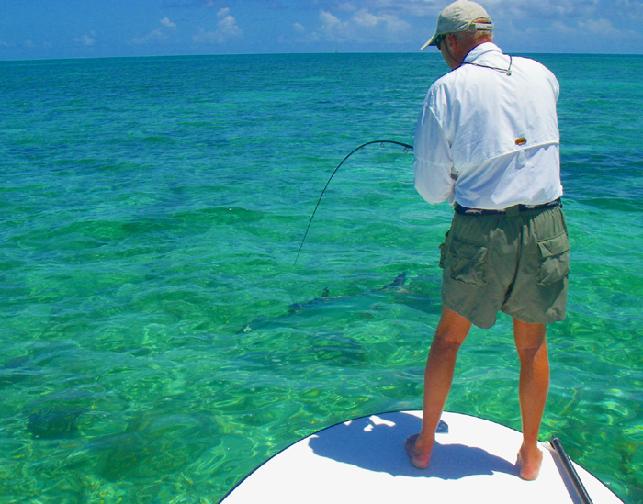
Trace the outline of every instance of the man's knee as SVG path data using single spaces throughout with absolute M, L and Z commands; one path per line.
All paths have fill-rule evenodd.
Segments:
M 522 362 L 531 361 L 542 355 L 547 353 L 546 336 L 546 326 L 543 324 L 533 324 L 524 322 L 514 319 L 514 336 L 516 349 Z
M 544 341 L 540 345 L 517 347 L 517 351 L 520 361 L 524 363 L 534 362 L 538 358 L 547 357 L 547 349 Z
M 455 357 L 457 354 L 462 343 L 440 341 L 434 339 L 434 340 L 431 346 L 429 355 L 434 357 L 436 356 L 440 356 L 444 358 L 447 358 L 451 356 Z
M 471 322 L 464 317 L 445 307 L 440 322 L 435 333 L 432 345 L 432 349 L 448 351 L 457 351 L 466 338 L 471 326 Z

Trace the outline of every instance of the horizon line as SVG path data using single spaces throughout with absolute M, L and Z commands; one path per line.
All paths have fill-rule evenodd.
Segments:
M 336 51 L 313 51 L 291 52 L 239 52 L 217 53 L 193 53 L 171 54 L 129 55 L 101 56 L 89 56 L 49 57 L 22 59 L 18 58 L 14 59 L 4 59 L 0 58 L 0 63 L 16 63 L 95 60 L 124 59 L 170 58 L 199 57 L 251 56 L 277 56 L 300 55 L 340 55 L 363 54 L 402 54 L 407 55 L 416 54 L 439 55 L 439 53 L 425 53 L 419 50 L 415 51 L 361 51 L 357 50 L 349 51 Z M 643 56 L 643 52 L 639 53 L 635 52 L 625 52 L 621 53 L 611 52 L 553 52 L 549 51 L 545 52 L 537 51 L 502 51 L 506 54 L 512 53 L 517 54 L 562 55 L 589 56 Z

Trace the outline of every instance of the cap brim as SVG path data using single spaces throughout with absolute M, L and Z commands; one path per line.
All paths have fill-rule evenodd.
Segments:
M 427 47 L 431 46 L 435 46 L 435 43 L 436 35 L 434 35 L 423 44 L 420 49 L 422 51 L 426 49 Z

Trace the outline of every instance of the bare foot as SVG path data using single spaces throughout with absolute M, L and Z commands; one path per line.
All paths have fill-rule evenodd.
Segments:
M 417 468 L 424 469 L 428 467 L 430 462 L 433 445 L 433 440 L 426 441 L 420 438 L 420 434 L 415 434 L 406 439 L 405 448 L 410 460 L 411 464 Z
M 543 454 L 537 447 L 530 449 L 526 449 L 524 445 L 523 445 L 518 453 L 517 462 L 516 462 L 520 469 L 520 477 L 526 480 L 535 480 L 538 476 L 543 458 Z

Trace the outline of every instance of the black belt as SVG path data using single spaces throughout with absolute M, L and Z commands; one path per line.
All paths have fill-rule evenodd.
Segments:
M 463 207 L 456 203 L 455 208 L 456 213 L 463 215 L 494 215 L 518 213 L 523 211 L 557 207 L 561 207 L 562 205 L 560 198 L 544 204 L 531 206 L 532 205 L 525 205 L 521 204 L 502 209 L 486 209 Z

